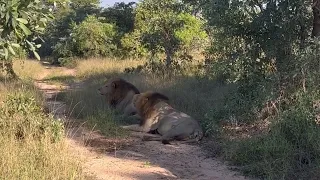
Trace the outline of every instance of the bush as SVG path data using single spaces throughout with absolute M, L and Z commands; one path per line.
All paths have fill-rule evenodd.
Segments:
M 33 86 L 28 83 L 14 82 L 3 84 L 0 83 L 0 150 L 1 152 L 0 159 L 2 166 L 0 166 L 0 175 L 1 179 L 83 179 L 80 162 L 70 154 L 68 147 L 63 140 L 64 130 L 62 122 L 55 120 L 49 115 L 43 113 L 41 93 L 35 90 Z
M 58 42 L 53 48 L 53 57 L 54 62 L 59 62 L 58 58 L 66 58 L 75 56 L 77 54 L 76 50 L 75 45 L 71 38 L 66 38 L 68 39 L 63 39 Z
M 247 174 L 257 176 L 268 179 L 307 179 L 319 177 L 320 163 L 320 130 L 319 125 L 316 124 L 316 112 L 312 105 L 314 101 L 320 97 L 308 96 L 304 93 L 298 93 L 296 96 L 297 98 L 291 106 L 291 108 L 282 112 L 279 116 L 275 118 L 269 132 L 261 136 L 235 142 L 229 146 L 228 150 L 226 153 L 227 159 L 232 161 L 235 164 L 241 166 L 243 171 Z M 317 94 L 314 92 L 310 94 Z
M 13 136 L 17 139 L 36 138 L 40 140 L 43 136 L 47 136 L 54 142 L 62 138 L 64 128 L 62 123 L 53 119 L 53 118 L 44 114 L 41 106 L 39 106 L 34 97 L 31 96 L 22 92 L 16 92 L 18 93 L 9 94 L 7 98 L 1 108 L 0 113 L 0 127 L 2 136 Z
M 77 62 L 74 58 L 70 57 L 65 57 L 67 58 L 59 58 L 58 61 L 62 67 L 63 66 L 69 68 L 75 68 L 77 66 Z
M 140 65 L 136 67 L 125 68 L 123 73 L 139 73 L 152 74 L 161 75 L 162 77 L 176 75 L 185 75 L 190 74 L 194 75 L 194 74 L 198 73 L 199 69 L 196 69 L 197 66 L 192 65 L 193 57 L 187 54 L 182 53 L 177 57 L 173 59 L 171 66 L 167 67 L 162 59 L 155 55 L 149 59 L 150 60 L 143 65 Z
M 146 56 L 148 52 L 146 47 L 144 47 L 144 46 L 139 38 L 139 33 L 135 32 L 131 32 L 133 33 L 127 33 L 122 37 L 120 41 L 121 41 L 122 51 L 121 50 L 122 55 L 121 56 L 125 58 L 128 57 L 138 58 Z
M 116 30 L 114 25 L 109 23 L 103 23 L 99 21 L 96 17 L 92 16 L 88 16 L 83 22 L 73 28 L 72 38 L 75 43 L 78 52 L 80 56 L 87 57 L 108 56 L 112 56 L 113 52 L 116 48 L 116 46 L 114 43 L 114 39 L 116 35 Z
M 57 44 L 53 48 L 53 54 L 55 62 L 59 62 L 59 58 L 83 57 L 88 58 L 88 57 L 109 56 L 113 56 L 113 55 L 117 48 L 114 41 L 117 33 L 114 24 L 104 23 L 100 22 L 95 16 L 88 16 L 85 20 L 78 25 L 74 23 L 72 25 L 73 27 L 71 32 L 71 36 L 67 38 L 61 38 Z

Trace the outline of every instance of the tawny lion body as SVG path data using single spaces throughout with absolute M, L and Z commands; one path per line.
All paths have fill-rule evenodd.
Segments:
M 131 106 L 133 96 L 140 93 L 138 89 L 135 86 L 128 82 L 120 78 L 114 78 L 107 81 L 107 82 L 104 86 L 98 89 L 99 93 L 104 96 L 106 97 L 109 106 L 123 113 L 127 116 L 136 114 L 136 110 L 135 108 Z
M 122 127 L 129 130 L 141 132 L 146 132 L 155 131 L 162 136 L 145 138 L 144 140 L 151 141 L 161 141 L 165 144 L 172 140 L 177 140 L 200 141 L 203 136 L 203 132 L 201 127 L 197 121 L 190 116 L 186 114 L 175 109 L 168 104 L 168 98 L 160 93 L 154 92 L 147 92 L 143 93 L 134 95 L 132 102 L 132 106 L 136 109 L 138 114 L 141 118 L 140 125 L 136 124 Z

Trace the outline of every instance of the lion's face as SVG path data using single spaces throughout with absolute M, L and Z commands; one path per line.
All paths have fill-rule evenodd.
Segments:
M 114 107 L 122 101 L 129 95 L 131 96 L 127 98 L 132 98 L 133 93 L 139 93 L 139 90 L 131 84 L 128 82 L 120 78 L 114 78 L 112 79 L 111 79 L 103 86 L 98 89 L 98 93 L 106 97 L 106 99 L 108 102 L 108 104 Z
M 98 89 L 98 90 L 101 95 L 108 96 L 114 91 L 114 83 L 112 82 L 106 82 L 108 83 L 104 83 L 106 84 Z
M 132 103 L 131 104 L 132 108 L 136 109 L 141 111 L 141 109 L 142 111 L 144 107 L 148 101 L 148 98 L 144 96 L 144 93 L 140 94 L 135 94 L 132 99 Z

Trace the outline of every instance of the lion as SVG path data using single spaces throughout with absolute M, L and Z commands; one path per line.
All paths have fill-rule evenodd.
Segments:
M 145 141 L 162 141 L 163 144 L 169 144 L 173 140 L 185 141 L 190 142 L 196 142 L 200 141 L 203 137 L 203 132 L 201 127 L 199 123 L 194 119 L 190 116 L 173 108 L 173 107 L 169 105 L 169 98 L 164 95 L 157 92 L 149 91 L 148 92 L 137 94 L 133 96 L 132 105 L 137 111 L 138 115 L 141 117 L 140 124 L 135 124 L 127 126 L 122 126 L 122 128 L 138 132 L 143 132 L 148 133 L 152 132 L 156 132 L 161 136 L 146 137 L 146 136 L 142 139 Z
M 113 78 L 108 81 L 107 81 L 105 85 L 99 88 L 98 90 L 101 95 L 105 96 L 110 107 L 114 108 L 119 111 L 123 113 L 125 116 L 129 116 L 137 114 L 136 113 L 136 109 L 131 106 L 131 103 L 133 96 L 140 93 L 138 89 L 132 84 L 120 78 Z

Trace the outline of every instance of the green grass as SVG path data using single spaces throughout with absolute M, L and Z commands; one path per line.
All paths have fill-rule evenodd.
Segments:
M 83 179 L 83 176 L 80 163 L 70 151 L 67 146 L 64 140 L 64 129 L 62 124 L 43 112 L 42 106 L 43 100 L 41 95 L 34 86 L 27 82 L 13 81 L 14 82 L 0 83 L 0 149 L 1 153 L 0 156 L 0 179 Z

